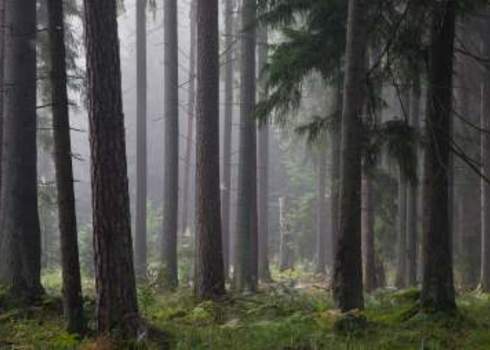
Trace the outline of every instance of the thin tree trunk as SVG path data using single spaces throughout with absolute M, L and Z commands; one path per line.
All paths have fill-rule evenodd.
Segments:
M 84 14 L 86 35 L 88 88 L 92 186 L 93 223 L 97 312 L 96 310 L 97 329 L 99 334 L 106 334 L 118 329 L 124 336 L 135 337 L 138 330 L 139 321 L 133 261 L 126 154 L 124 119 L 122 101 L 119 44 L 117 25 L 117 9 L 116 0 L 84 0 L 85 10 Z
M 281 272 L 294 268 L 294 257 L 293 242 L 291 234 L 289 225 L 288 212 L 288 202 L 287 197 L 279 197 L 279 213 L 280 235 L 280 255 L 279 268 Z
M 136 195 L 135 246 L 135 267 L 136 277 L 141 280 L 146 279 L 147 261 L 147 50 L 146 27 L 146 16 L 147 0 L 137 0 L 136 7 L 136 32 L 137 50 L 136 54 L 137 58 L 137 105 L 136 142 L 137 154 L 136 159 L 137 163 L 136 168 Z
M 417 267 L 418 245 L 418 196 L 419 186 L 417 185 L 418 179 L 417 182 L 409 182 L 407 196 L 407 282 L 408 286 L 415 286 L 417 282 Z M 417 75 L 413 80 L 410 101 L 411 105 L 410 109 L 411 119 L 410 121 L 413 128 L 418 131 L 420 127 L 420 98 L 421 94 L 420 87 L 420 77 Z M 418 159 L 419 151 L 417 144 L 415 144 L 415 153 Z M 417 163 L 416 175 L 418 173 L 418 161 Z
M 225 0 L 225 53 L 225 77 L 224 96 L 225 102 L 223 136 L 222 188 L 221 197 L 222 228 L 223 244 L 223 252 L 225 271 L 225 275 L 228 277 L 230 261 L 230 243 L 231 239 L 230 230 L 231 188 L 231 163 L 232 141 L 233 106 L 234 100 L 234 51 L 234 40 L 233 35 L 235 18 L 234 14 L 235 0 Z
M 86 326 L 83 311 L 83 302 L 81 286 L 77 226 L 74 189 L 69 116 L 67 87 L 66 54 L 64 28 L 64 8 L 61 0 L 48 0 L 47 5 L 50 43 L 51 83 L 51 91 L 53 110 L 54 159 L 56 172 L 57 193 L 61 250 L 63 306 L 68 331 L 79 333 L 83 332 Z
M 189 206 L 190 178 L 193 160 L 192 156 L 194 145 L 193 138 L 194 134 L 195 112 L 195 105 L 196 65 L 196 4 L 196 0 L 192 0 L 189 17 L 190 23 L 190 44 L 189 65 L 188 92 L 187 115 L 187 121 L 186 144 L 185 154 L 183 194 L 182 203 L 182 219 L 181 228 L 182 232 L 185 232 L 189 226 Z
M 451 236 L 449 231 L 448 184 L 448 171 L 450 147 L 450 120 L 452 101 L 452 86 L 456 1 L 452 0 L 447 0 L 434 5 L 433 21 L 431 31 L 431 43 L 429 51 L 428 93 L 427 102 L 427 122 L 428 135 L 424 162 L 425 166 L 425 185 L 424 202 L 426 215 L 424 229 L 424 267 L 421 303 L 424 308 L 435 311 L 448 311 L 456 308 L 453 280 L 451 245 Z
M 234 288 L 239 291 L 255 291 L 257 287 L 257 210 L 257 156 L 256 123 L 254 117 L 256 86 L 256 62 L 255 58 L 256 40 L 256 0 L 244 0 L 242 6 L 241 57 L 241 92 L 240 115 L 240 129 L 238 197 L 237 226 L 234 271 Z
M 326 259 L 327 237 L 327 222 L 326 185 L 327 162 L 326 155 L 326 151 L 324 147 L 320 147 L 317 164 L 317 185 L 316 191 L 317 195 L 316 210 L 316 231 L 317 235 L 316 240 L 316 273 L 321 274 L 326 274 Z
M 34 299 L 38 299 L 43 292 L 40 279 L 41 265 L 41 242 L 37 191 L 36 98 L 36 49 L 34 44 L 36 40 L 36 0 L 17 0 L 6 3 L 5 14 L 5 36 L 5 56 L 4 87 L 8 87 L 5 97 L 3 128 L 3 145 L 2 164 L 7 165 L 2 168 L 2 181 L 1 198 L 2 218 L 1 229 L 2 235 L 0 275 L 3 284 L 10 289 L 13 296 L 21 298 L 28 302 Z
M 484 292 L 490 292 L 490 186 L 485 178 L 481 178 L 482 207 L 482 229 L 481 260 L 480 289 Z M 490 130 L 490 66 L 487 64 L 483 69 L 481 105 L 481 130 Z M 490 135 L 485 132 L 481 132 L 481 162 L 482 166 L 481 170 L 482 174 L 488 179 L 490 176 Z M 490 22 L 488 18 L 483 30 L 482 47 L 482 57 L 490 57 Z
M 398 172 L 398 206 L 397 229 L 398 236 L 397 241 L 398 246 L 397 253 L 397 267 L 395 284 L 397 288 L 401 289 L 406 287 L 407 257 L 407 229 L 406 225 L 407 221 L 407 180 L 405 174 L 403 174 L 403 170 L 400 168 Z
M 178 100 L 179 96 L 178 91 L 178 48 L 177 25 L 177 0 L 164 0 L 164 31 L 165 37 L 164 44 L 164 117 L 165 123 L 164 138 L 165 142 L 164 167 L 163 229 L 163 248 L 162 253 L 163 271 L 163 278 L 165 282 L 165 288 L 174 289 L 178 284 L 177 243 L 178 197 L 178 184 L 179 146 Z
M 371 292 L 378 287 L 376 275 L 376 262 L 375 247 L 374 224 L 374 208 L 373 203 L 374 199 L 373 186 L 370 176 L 364 170 L 362 180 L 362 215 L 361 222 L 362 220 L 363 258 L 363 281 L 366 292 Z
M 2 175 L 1 166 L 2 162 L 3 138 L 4 102 L 4 92 L 6 88 L 4 80 L 5 54 L 5 12 L 6 0 L 0 0 L 0 190 L 1 192 Z M 1 244 L 2 234 L 0 231 L 0 242 Z M 0 216 L 1 214 L 1 207 L 0 209 Z M 0 196 L 1 199 L 1 193 Z M 1 206 L 1 200 L 0 203 Z
M 222 248 L 220 206 L 219 141 L 219 44 L 218 21 L 218 0 L 199 0 L 197 8 L 198 42 L 198 56 L 196 140 L 197 169 L 196 176 L 196 226 L 197 232 L 196 295 L 201 299 L 217 298 L 225 293 L 225 284 Z
M 349 0 L 347 32 L 346 62 L 342 118 L 341 165 L 342 173 L 340 193 L 340 218 L 337 242 L 333 285 L 334 297 L 338 307 L 344 312 L 354 309 L 364 308 L 362 276 L 361 225 L 361 147 L 361 118 L 364 108 L 365 93 L 366 55 L 367 48 L 366 13 L 369 8 L 367 0 Z
M 259 243 L 258 247 L 259 253 L 259 279 L 265 282 L 271 281 L 271 276 L 269 266 L 269 252 L 268 248 L 269 240 L 269 151 L 269 124 L 265 121 L 258 129 L 258 197 L 258 224 Z M 268 41 L 267 28 L 261 26 L 258 33 L 258 64 L 259 78 L 262 82 L 259 97 L 260 101 L 266 99 L 268 93 L 262 76 L 263 70 L 267 62 L 268 54 Z

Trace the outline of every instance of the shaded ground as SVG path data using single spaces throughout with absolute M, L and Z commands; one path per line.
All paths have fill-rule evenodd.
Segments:
M 303 283 L 300 288 L 294 288 L 292 282 L 269 285 L 261 294 L 253 296 L 229 296 L 220 303 L 196 303 L 187 288 L 172 294 L 161 294 L 149 287 L 139 289 L 140 308 L 145 317 L 168 334 L 172 349 L 298 350 L 323 349 L 472 349 L 490 349 L 490 295 L 470 294 L 459 297 L 460 315 L 451 318 L 441 315 L 411 317 L 417 291 L 394 292 L 390 291 L 381 291 L 367 298 L 367 307 L 364 314 L 368 321 L 365 329 L 356 329 L 350 335 L 339 335 L 334 332 L 334 325 L 339 316 L 333 309 L 333 305 L 327 291 L 320 285 Z M 64 332 L 61 315 L 61 306 L 58 298 L 48 297 L 41 305 L 27 309 L 9 308 L 2 304 L 0 311 L 0 349 L 120 349 L 124 348 L 161 349 L 163 345 L 146 341 L 135 345 L 110 344 L 107 340 L 79 339 Z M 54 284 L 50 285 L 48 280 L 48 291 L 52 294 L 55 290 Z M 94 304 L 87 299 L 89 313 Z

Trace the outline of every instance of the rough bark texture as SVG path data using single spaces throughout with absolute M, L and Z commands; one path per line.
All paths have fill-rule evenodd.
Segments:
M 326 180 L 327 166 L 326 151 L 324 147 L 321 147 L 318 155 L 317 168 L 317 180 L 316 191 L 317 195 L 316 210 L 316 232 L 317 236 L 316 241 L 316 263 L 315 272 L 321 274 L 326 274 L 326 260 L 327 238 L 327 225 L 328 227 L 327 218 L 326 187 Z
M 427 142 L 424 162 L 425 170 L 425 180 L 424 197 L 425 213 L 423 255 L 424 253 L 424 266 L 421 299 L 422 306 L 429 310 L 440 311 L 448 311 L 456 308 L 453 280 L 451 245 L 451 236 L 449 231 L 448 184 L 448 170 L 450 147 L 450 120 L 452 101 L 452 89 L 453 57 L 455 30 L 455 12 L 456 2 L 452 0 L 447 0 L 433 5 L 433 21 L 431 31 L 431 44 L 429 54 L 429 62 L 427 104 L 427 116 L 426 120 L 429 137 Z
M 190 42 L 189 65 L 189 70 L 187 114 L 187 125 L 184 167 L 185 167 L 182 200 L 182 214 L 181 231 L 185 232 L 189 226 L 190 220 L 189 216 L 190 198 L 189 199 L 191 173 L 193 160 L 192 157 L 194 145 L 193 139 L 194 135 L 195 111 L 195 105 L 196 65 L 196 4 L 197 6 L 196 0 L 192 1 L 189 17 L 190 23 Z
M 164 186 L 163 209 L 163 240 L 162 259 L 163 265 L 162 276 L 166 285 L 163 287 L 173 289 L 178 285 L 177 243 L 178 198 L 179 160 L 179 126 L 178 119 L 179 115 L 178 98 L 178 48 L 177 25 L 177 0 L 164 0 L 164 7 L 164 119 L 165 123 L 164 132 L 164 140 L 165 144 L 164 155 Z
M 222 185 L 221 201 L 223 248 L 223 254 L 225 270 L 225 274 L 228 276 L 230 261 L 230 246 L 231 239 L 230 231 L 231 187 L 231 164 L 232 142 L 233 109 L 234 97 L 234 66 L 233 62 L 234 56 L 234 40 L 233 35 L 235 18 L 234 14 L 235 0 L 225 0 L 224 8 L 225 14 L 225 52 L 224 95 L 224 114 L 223 139 Z
M 48 0 L 47 4 L 50 45 L 51 81 L 51 91 L 53 118 L 54 156 L 56 175 L 57 194 L 61 248 L 61 260 L 63 288 L 62 287 L 64 312 L 68 331 L 80 333 L 84 331 L 85 325 L 81 284 L 76 214 L 74 188 L 68 101 L 67 82 L 66 51 L 64 41 L 64 8 L 61 0 Z
M 1 206 L 2 210 L 1 230 L 2 234 L 0 278 L 3 284 L 11 290 L 13 296 L 23 298 L 27 301 L 38 298 L 43 292 L 40 281 L 41 259 L 41 243 L 37 192 L 36 97 L 36 0 L 17 0 L 6 2 L 5 15 L 5 36 L 5 58 L 4 87 L 8 87 L 5 95 L 2 164 L 7 165 L 2 168 Z
M 350 0 L 349 5 L 347 29 L 346 61 L 342 120 L 341 163 L 342 174 L 340 193 L 340 218 L 337 242 L 333 285 L 334 297 L 338 307 L 344 312 L 354 309 L 362 309 L 364 305 L 363 294 L 362 271 L 361 232 L 361 119 L 364 106 L 367 38 L 366 23 L 366 13 L 369 3 L 365 0 Z
M 220 210 L 219 137 L 219 50 L 218 17 L 218 0 L 199 0 L 197 7 L 198 40 L 197 99 L 196 140 L 197 171 L 196 176 L 196 216 L 197 254 L 195 290 L 198 297 L 202 299 L 215 298 L 225 294 L 225 282 L 222 250 Z
M 481 171 L 485 178 L 481 178 L 482 208 L 482 229 L 480 287 L 483 292 L 490 292 L 490 186 L 487 181 L 490 176 L 490 135 L 485 132 L 481 132 L 481 160 L 482 166 Z M 481 130 L 490 130 L 490 67 L 488 64 L 483 68 L 482 91 L 481 117 Z M 482 41 L 482 57 L 490 57 L 490 21 L 487 20 L 484 26 Z
M 143 280 L 146 278 L 147 263 L 147 50 L 146 27 L 146 14 L 147 0 L 137 0 L 136 5 L 136 41 L 137 89 L 136 140 L 136 199 L 135 238 L 135 271 L 138 279 Z
M 258 164 L 258 228 L 259 242 L 258 247 L 259 259 L 258 263 L 259 273 L 259 279 L 266 282 L 271 281 L 271 276 L 269 266 L 269 251 L 268 247 L 269 243 L 269 155 L 269 125 L 267 122 L 259 126 L 258 131 L 258 144 L 257 148 Z M 268 37 L 266 28 L 261 27 L 258 32 L 258 41 L 257 45 L 258 55 L 258 65 L 259 79 L 261 82 L 261 86 L 258 99 L 262 100 L 266 99 L 268 94 L 262 74 L 267 61 L 268 53 Z
M 402 169 L 398 169 L 398 206 L 397 229 L 397 267 L 395 284 L 397 288 L 401 289 L 406 287 L 407 257 L 407 191 L 407 180 Z
M 279 268 L 281 272 L 290 269 L 294 268 L 294 252 L 293 241 L 289 225 L 288 216 L 288 205 L 286 197 L 279 197 L 279 208 L 280 240 L 280 255 Z
M 373 203 L 374 199 L 373 186 L 370 176 L 364 172 L 362 179 L 362 238 L 363 260 L 363 281 L 366 292 L 371 292 L 378 287 L 377 280 L 375 246 L 374 223 L 374 208 Z
M 419 188 L 417 182 L 409 182 L 407 196 L 407 282 L 408 286 L 415 286 L 417 282 L 417 272 L 418 240 L 418 226 L 419 220 L 418 216 Z M 413 84 L 411 89 L 410 104 L 410 115 L 411 113 L 410 122 L 412 127 L 418 131 L 420 127 L 420 99 L 421 95 L 420 86 L 420 77 L 417 75 L 413 80 Z M 418 156 L 420 154 L 416 143 L 415 146 L 415 151 Z M 417 168 L 418 170 L 419 165 L 417 162 Z M 416 175 L 418 172 L 416 169 Z
M 116 0 L 84 0 L 85 14 L 87 77 L 88 87 L 92 190 L 93 222 L 96 292 L 96 311 L 97 329 L 99 334 L 107 334 L 118 328 L 127 337 L 136 336 L 139 324 L 133 261 L 127 170 L 124 119 L 122 105 L 121 80 L 117 18 Z
M 256 0 L 244 0 L 242 5 L 241 56 L 241 88 L 240 117 L 239 169 L 238 192 L 236 244 L 235 252 L 234 275 L 234 286 L 237 291 L 255 291 L 257 287 L 257 245 L 258 241 L 257 226 L 257 156 L 256 123 L 254 117 L 256 86 L 256 61 L 255 57 L 256 41 Z

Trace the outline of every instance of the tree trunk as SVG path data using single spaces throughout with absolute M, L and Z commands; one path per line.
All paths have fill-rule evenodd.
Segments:
M 338 307 L 344 312 L 354 309 L 362 309 L 364 305 L 362 278 L 361 221 L 361 155 L 362 151 L 361 136 L 361 119 L 364 107 L 365 94 L 366 54 L 367 49 L 366 12 L 369 8 L 367 0 L 350 0 L 348 13 L 346 59 L 342 121 L 341 161 L 340 218 L 337 242 L 333 285 L 334 297 Z
M 487 179 L 490 178 L 490 135 L 486 132 L 481 132 L 481 162 L 482 166 L 481 171 L 485 178 L 481 178 L 482 208 L 482 230 L 481 259 L 480 290 L 487 293 L 490 292 L 490 186 Z M 482 89 L 481 120 L 481 130 L 490 130 L 490 66 L 487 64 L 483 69 Z M 490 21 L 487 20 L 484 26 L 482 42 L 482 57 L 490 57 Z
M 165 123 L 164 138 L 165 142 L 164 167 L 163 229 L 163 244 L 162 257 L 163 267 L 162 276 L 165 283 L 165 288 L 174 289 L 178 284 L 177 243 L 178 197 L 179 173 L 179 149 L 178 97 L 178 49 L 177 26 L 177 0 L 164 0 L 164 30 L 165 34 L 164 45 L 164 117 Z
M 417 185 L 418 179 L 417 182 L 409 182 L 407 196 L 407 283 L 409 287 L 415 286 L 417 282 L 417 267 L 418 245 L 418 197 L 419 186 Z M 411 126 L 416 130 L 419 131 L 420 125 L 420 98 L 421 94 L 420 87 L 420 78 L 418 74 L 413 80 L 411 92 L 410 103 Z M 415 144 L 415 153 L 418 157 L 419 153 L 417 144 Z M 417 168 L 418 170 L 418 161 L 417 163 Z M 418 172 L 416 169 L 416 175 Z
M 256 39 L 256 0 L 244 0 L 242 6 L 241 57 L 241 82 L 240 127 L 238 197 L 237 226 L 234 271 L 234 288 L 239 291 L 255 291 L 257 287 L 257 245 L 258 241 L 257 226 L 257 156 L 256 123 L 254 117 L 256 86 L 256 63 L 255 59 Z
M 119 45 L 117 26 L 117 9 L 116 0 L 84 0 L 85 10 L 84 14 L 86 35 L 88 87 L 92 188 L 93 222 L 96 293 L 96 315 L 98 334 L 106 334 L 118 328 L 124 336 L 135 337 L 138 330 L 139 320 L 136 293 L 131 233 L 124 121 L 122 102 Z
M 317 186 L 316 191 L 317 195 L 316 210 L 316 231 L 317 235 L 316 242 L 316 273 L 321 274 L 326 274 L 326 259 L 327 237 L 327 222 L 326 185 L 326 179 L 327 165 L 326 152 L 325 147 L 320 147 L 317 164 Z
M 51 81 L 51 88 L 53 119 L 54 151 L 54 159 L 55 163 L 60 237 L 61 245 L 61 257 L 63 289 L 62 287 L 64 312 L 68 331 L 79 333 L 83 332 L 86 326 L 83 311 L 83 302 L 81 286 L 77 226 L 74 189 L 69 116 L 67 86 L 66 56 L 64 28 L 64 8 L 61 0 L 48 0 L 47 4 L 50 45 Z
M 3 143 L 3 137 L 4 103 L 4 95 L 5 85 L 4 78 L 5 56 L 5 12 L 6 0 L 0 0 L 0 85 L 2 90 L 0 92 L 0 189 L 1 191 L 2 175 L 1 166 Z M 1 245 L 2 234 L 0 231 L 0 243 Z M 0 216 L 1 214 L 1 208 L 0 210 Z M 0 196 L 1 199 L 1 193 Z M 1 206 L 1 200 L 0 203 Z
M 428 138 L 424 160 L 425 172 L 425 184 L 424 202 L 425 208 L 424 243 L 423 247 L 424 255 L 424 267 L 421 303 L 424 308 L 435 311 L 449 311 L 456 308 L 453 280 L 451 245 L 451 236 L 449 232 L 448 183 L 448 171 L 450 147 L 450 119 L 452 103 L 452 84 L 456 2 L 452 0 L 447 0 L 434 5 L 433 21 L 431 31 L 431 43 L 429 51 L 429 62 L 427 104 L 427 116 L 426 121 L 428 132 L 432 137 Z
M 218 22 L 218 0 L 200 0 L 197 7 L 198 43 L 197 109 L 196 140 L 197 169 L 196 176 L 196 219 L 197 241 L 197 254 L 195 290 L 198 298 L 203 299 L 215 298 L 221 296 L 225 293 L 225 285 L 222 246 L 220 211 L 219 138 L 219 45 Z
M 373 205 L 374 197 L 372 181 L 369 174 L 368 176 L 364 170 L 362 180 L 362 229 L 363 265 L 363 281 L 366 292 L 371 292 L 378 287 L 377 280 L 375 246 L 374 223 L 374 207 Z
M 222 192 L 221 201 L 223 248 L 223 254 L 225 270 L 225 275 L 228 276 L 230 261 L 230 220 L 231 198 L 231 164 L 232 142 L 233 102 L 234 104 L 234 66 L 233 62 L 234 56 L 234 40 L 233 36 L 235 19 L 234 14 L 235 0 L 225 0 L 225 57 L 225 63 L 224 110 L 223 145 L 222 182 Z
M 5 286 L 9 288 L 13 296 L 29 301 L 39 298 L 43 291 L 40 280 L 41 262 L 41 242 L 37 192 L 36 97 L 36 19 L 36 0 L 17 0 L 6 3 L 5 14 L 5 35 L 5 56 L 4 87 L 8 87 L 5 96 L 3 135 L 3 147 L 2 164 L 9 165 L 2 168 L 2 182 L 1 197 L 2 219 L 1 228 L 2 236 L 0 278 Z
M 259 243 L 258 247 L 259 253 L 259 279 L 265 282 L 271 281 L 271 276 L 269 266 L 269 252 L 268 248 L 269 240 L 269 125 L 267 122 L 259 126 L 258 131 L 258 215 L 258 224 Z M 267 28 L 260 27 L 258 35 L 258 62 L 259 80 L 262 80 L 259 96 L 260 101 L 266 99 L 268 93 L 262 76 L 263 70 L 267 62 L 268 54 L 268 41 Z
M 190 178 L 193 160 L 192 157 L 194 144 L 193 139 L 194 134 L 195 112 L 195 100 L 196 70 L 196 4 L 196 0 L 192 0 L 189 17 L 190 23 L 190 44 L 189 65 L 188 92 L 187 115 L 186 150 L 185 151 L 184 178 L 182 202 L 182 216 L 181 231 L 185 232 L 189 226 L 189 204 L 190 200 L 189 196 L 190 188 Z
M 137 0 L 136 7 L 136 42 L 137 50 L 136 54 L 137 58 L 137 95 L 136 152 L 136 195 L 135 246 L 135 267 L 136 277 L 140 280 L 146 279 L 147 261 L 147 229 L 146 225 L 147 217 L 147 51 L 146 28 L 146 14 L 147 0 Z
M 279 268 L 281 272 L 294 268 L 294 255 L 293 242 L 290 230 L 288 218 L 288 203 L 286 197 L 279 197 L 279 208 L 280 240 L 280 255 Z
M 397 267 L 395 284 L 397 288 L 402 289 L 406 287 L 407 257 L 407 207 L 407 179 L 401 168 L 398 169 L 398 206 L 397 229 L 398 236 L 397 241 L 398 246 L 397 253 Z

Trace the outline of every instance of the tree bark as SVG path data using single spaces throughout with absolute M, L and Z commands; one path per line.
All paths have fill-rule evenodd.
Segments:
M 240 125 L 238 197 L 236 243 L 234 270 L 234 288 L 239 291 L 255 291 L 257 287 L 257 246 L 258 240 L 257 223 L 257 140 L 256 123 L 254 117 L 256 86 L 256 62 L 255 58 L 256 40 L 256 0 L 244 0 L 242 6 L 241 57 L 241 82 Z
M 258 187 L 258 225 L 259 243 L 258 247 L 259 253 L 259 279 L 265 282 L 271 281 L 271 276 L 269 266 L 269 251 L 268 247 L 269 241 L 269 154 L 269 124 L 265 121 L 258 129 Z M 262 81 L 258 99 L 263 100 L 267 98 L 268 93 L 262 76 L 264 68 L 267 62 L 268 54 L 268 41 L 267 28 L 260 26 L 258 34 L 258 41 L 257 45 L 258 53 L 258 63 L 259 81 Z
M 69 332 L 83 333 L 86 326 L 84 317 L 79 258 L 77 226 L 74 187 L 70 130 L 67 85 L 67 76 L 64 22 L 64 8 L 61 0 L 48 0 L 47 4 L 50 45 L 51 81 L 51 92 L 53 119 L 54 153 L 54 160 L 55 164 L 60 237 L 61 245 L 61 255 L 64 315 L 67 322 L 67 328 Z
M 5 286 L 9 288 L 12 295 L 28 302 L 39 298 L 43 292 L 40 279 L 41 263 L 41 244 L 37 189 L 37 158 L 36 131 L 37 127 L 36 106 L 36 0 L 17 0 L 5 2 L 5 28 L 9 28 L 5 33 L 5 58 L 4 87 L 9 87 L 5 94 L 4 107 L 2 164 L 7 165 L 2 167 L 1 201 L 2 215 L 1 230 L 2 234 L 0 278 Z
M 482 209 L 482 233 L 481 256 L 480 290 L 487 293 L 490 292 L 490 186 L 487 181 L 490 176 L 490 135 L 486 132 L 481 132 L 481 171 L 483 176 L 486 177 L 481 179 Z M 488 64 L 483 67 L 483 71 L 481 105 L 481 130 L 490 130 L 490 67 Z M 490 21 L 487 20 L 482 31 L 483 35 L 482 40 L 482 57 L 490 57 Z
M 293 242 L 290 230 L 288 216 L 288 204 L 287 197 L 279 197 L 279 208 L 280 240 L 280 255 L 279 268 L 281 272 L 294 268 L 294 255 Z
M 369 8 L 367 0 L 350 0 L 349 5 L 347 30 L 346 62 L 342 119 L 341 163 L 340 216 L 334 271 L 334 280 L 333 284 L 334 296 L 337 305 L 343 312 L 364 308 L 362 276 L 361 225 L 361 155 L 362 151 L 361 136 L 361 119 L 364 107 L 365 94 L 366 54 L 367 49 L 366 12 Z
M 418 238 L 418 202 L 419 200 L 418 191 L 419 193 L 418 178 L 416 182 L 409 182 L 407 196 L 407 285 L 411 287 L 415 286 L 417 282 L 417 274 Z M 421 94 L 420 87 L 420 78 L 418 74 L 414 78 L 411 90 L 410 103 L 411 126 L 418 132 L 420 127 L 420 98 Z M 415 153 L 418 159 L 419 151 L 417 143 L 415 145 Z M 416 174 L 418 174 L 419 163 L 417 162 Z
M 199 0 L 197 7 L 198 45 L 197 107 L 196 140 L 197 169 L 196 176 L 196 225 L 197 233 L 196 294 L 198 298 L 203 299 L 217 298 L 225 293 L 225 285 L 221 229 L 220 205 L 219 142 L 219 44 L 218 21 L 218 0 Z
M 179 125 L 178 120 L 179 116 L 178 109 L 179 98 L 178 89 L 178 47 L 177 24 L 177 0 L 164 0 L 164 31 L 165 35 L 164 42 L 164 115 L 165 121 L 164 138 L 165 142 L 164 159 L 164 182 L 163 215 L 163 244 L 162 257 L 163 267 L 162 276 L 165 283 L 165 288 L 174 289 L 178 284 L 177 239 L 178 201 L 179 169 Z
M 397 267 L 395 284 L 397 288 L 402 289 L 406 287 L 407 258 L 407 192 L 407 179 L 401 168 L 398 169 L 398 206 L 397 229 L 398 236 L 397 241 L 398 246 L 397 253 Z
M 139 321 L 134 272 L 130 217 L 124 119 L 122 104 L 121 79 L 118 35 L 117 26 L 117 6 L 115 0 L 84 0 L 85 9 L 86 53 L 88 88 L 92 190 L 93 223 L 96 293 L 96 311 L 97 329 L 99 334 L 106 334 L 118 329 L 124 336 L 135 337 L 138 330 Z
M 147 264 L 147 50 L 146 27 L 146 16 L 147 0 L 137 0 L 136 5 L 136 45 L 137 49 L 136 53 L 137 65 L 137 96 L 136 149 L 136 194 L 135 245 L 135 267 L 136 277 L 140 280 L 146 280 Z
M 450 147 L 450 119 L 452 103 L 452 86 L 456 1 L 452 0 L 448 0 L 434 4 L 433 21 L 431 28 L 431 43 L 429 51 L 429 62 L 427 104 L 427 116 L 426 121 L 429 137 L 427 142 L 424 162 L 425 172 L 424 204 L 425 208 L 424 242 L 423 246 L 424 260 L 423 282 L 421 296 L 421 304 L 425 309 L 433 311 L 450 311 L 456 309 L 453 279 L 451 244 L 451 236 L 449 231 L 448 184 L 448 171 Z

